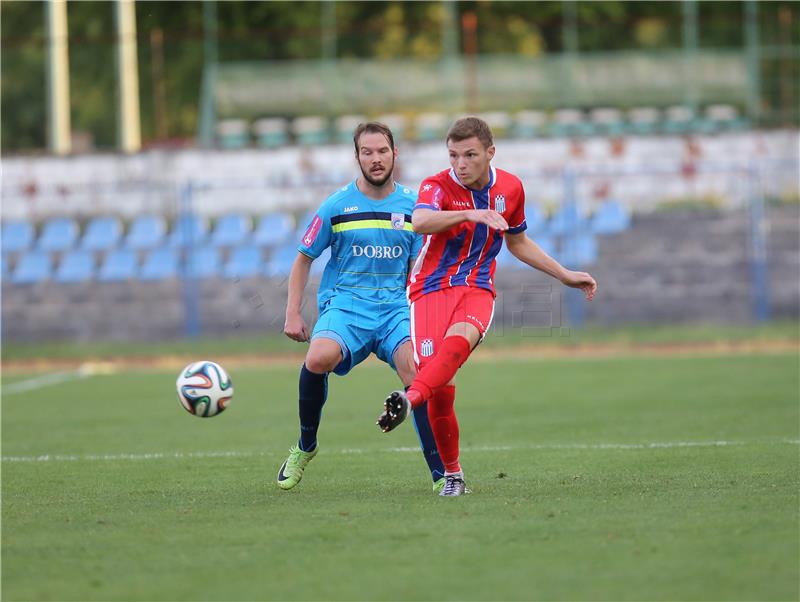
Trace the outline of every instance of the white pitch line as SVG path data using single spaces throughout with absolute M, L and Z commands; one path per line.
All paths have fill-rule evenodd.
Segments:
M 31 391 L 49 386 L 80 379 L 88 377 L 89 373 L 81 368 L 77 370 L 57 372 L 43 375 L 24 380 L 6 385 L 2 387 L 2 395 L 5 396 Z
M 75 370 L 57 372 L 43 375 L 5 385 L 0 392 L 4 396 L 12 395 L 27 392 L 54 385 L 81 379 L 85 379 L 98 374 L 109 374 L 115 372 L 115 368 L 111 364 L 100 362 L 87 362 L 82 364 Z
M 775 444 L 800 445 L 800 439 L 782 439 L 765 441 L 730 441 L 726 440 L 708 441 L 686 441 L 635 443 L 602 443 L 588 444 L 574 443 L 534 444 L 518 446 L 479 446 L 462 448 L 461 453 L 533 450 L 637 450 L 727 447 L 743 446 L 766 443 Z M 283 451 L 261 452 L 213 451 L 209 452 L 171 452 L 73 455 L 49 454 L 34 456 L 3 456 L 1 461 L 12 463 L 65 462 L 88 461 L 139 461 L 173 459 L 240 458 L 280 455 Z M 326 450 L 326 452 L 340 455 L 374 453 L 411 453 L 420 451 L 418 447 L 395 447 L 374 449 L 354 448 L 347 448 L 336 450 Z

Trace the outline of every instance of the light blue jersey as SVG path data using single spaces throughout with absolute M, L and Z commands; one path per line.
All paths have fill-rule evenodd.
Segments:
M 309 225 L 298 248 L 301 253 L 316 259 L 327 247 L 331 247 L 331 257 L 325 268 L 318 292 L 319 317 L 311 338 L 321 336 L 337 340 L 345 358 L 335 373 L 344 374 L 373 352 L 394 368 L 393 355 L 398 346 L 409 338 L 408 309 L 406 290 L 409 263 L 417 257 L 423 238 L 412 231 L 411 216 L 417 196 L 415 192 L 396 183 L 394 192 L 383 200 L 373 200 L 361 193 L 353 181 L 324 201 Z
M 374 309 L 374 304 L 407 305 L 405 293 L 409 262 L 416 258 L 423 238 L 412 231 L 411 216 L 417 196 L 411 189 L 395 184 L 395 191 L 384 199 L 377 201 L 362 194 L 354 181 L 325 199 L 305 234 L 297 250 L 312 258 L 317 258 L 327 246 L 331 246 L 331 257 L 324 271 L 318 294 L 318 302 L 321 309 L 333 295 L 345 294 Z

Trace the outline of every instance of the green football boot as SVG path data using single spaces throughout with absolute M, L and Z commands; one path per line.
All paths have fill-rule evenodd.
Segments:
M 289 456 L 280 468 L 277 478 L 277 482 L 280 488 L 287 490 L 292 488 L 299 483 L 303 476 L 304 470 L 309 461 L 315 457 L 319 449 L 318 443 L 312 452 L 305 452 L 296 446 L 291 447 Z
M 437 494 L 441 492 L 444 487 L 446 480 L 444 476 L 433 482 L 433 492 Z

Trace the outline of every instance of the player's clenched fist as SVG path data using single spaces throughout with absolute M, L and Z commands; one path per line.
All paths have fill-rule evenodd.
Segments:
M 309 339 L 309 334 L 308 329 L 301 315 L 287 315 L 284 327 L 284 329 L 286 336 L 298 342 L 307 342 Z
M 468 218 L 470 222 L 486 224 L 491 228 L 497 230 L 506 231 L 509 227 L 504 217 L 496 211 L 488 209 L 479 209 L 475 210 L 470 210 Z

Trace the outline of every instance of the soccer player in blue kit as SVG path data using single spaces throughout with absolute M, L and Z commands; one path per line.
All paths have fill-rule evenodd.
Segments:
M 309 225 L 298 248 L 299 252 L 290 272 L 284 333 L 291 339 L 310 343 L 299 377 L 300 439 L 278 471 L 278 486 L 288 491 L 300 482 L 307 464 L 318 452 L 317 433 L 327 395 L 328 372 L 343 376 L 372 353 L 392 367 L 406 387 L 413 381 L 415 374 L 409 324 L 409 310 L 406 295 L 407 275 L 420 249 L 422 238 L 412 230 L 411 216 L 418 195 L 391 179 L 397 152 L 390 128 L 377 122 L 361 123 L 354 132 L 355 155 L 362 175 L 333 194 L 324 201 Z M 301 315 L 301 303 L 312 263 L 327 247 L 331 247 L 331 257 L 323 273 L 318 293 L 319 318 L 311 334 Z M 413 413 L 421 446 L 432 477 L 434 491 L 439 492 L 444 482 L 444 471 L 427 417 L 427 407 L 423 406 Z

